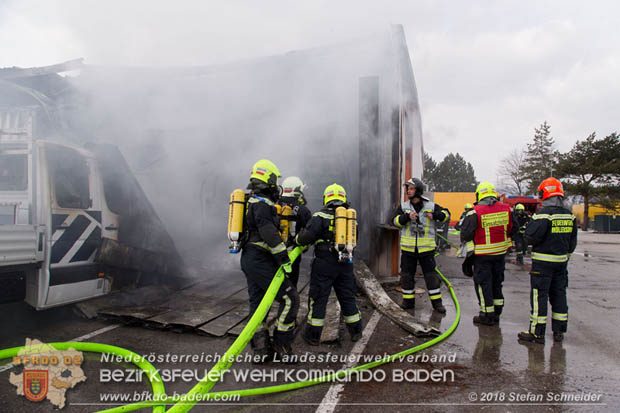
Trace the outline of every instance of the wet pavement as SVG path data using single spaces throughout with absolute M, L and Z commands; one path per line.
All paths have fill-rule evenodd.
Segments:
M 289 392 L 246 398 L 240 401 L 197 406 L 191 411 L 291 411 L 315 411 L 323 401 L 322 411 L 419 411 L 425 412 L 446 411 L 618 411 L 620 407 L 620 332 L 617 328 L 620 279 L 620 234 L 579 233 L 579 247 L 569 262 L 569 327 L 563 343 L 554 343 L 548 330 L 545 345 L 518 343 L 516 333 L 527 328 L 529 316 L 529 256 L 524 266 L 515 265 L 513 256 L 508 258 L 504 287 L 505 307 L 499 326 L 476 326 L 471 322 L 478 309 L 472 280 L 463 276 L 453 250 L 438 257 L 439 269 L 452 282 L 461 306 L 462 318 L 456 332 L 440 344 L 419 354 L 417 360 L 396 362 L 374 369 L 370 380 L 345 383 L 338 397 L 331 397 L 330 383 Z M 26 336 L 47 341 L 65 341 L 110 325 L 106 321 L 81 319 L 69 306 L 38 313 L 22 303 L 3 306 L 0 348 L 23 344 Z M 121 346 L 141 354 L 223 354 L 234 338 L 217 338 L 121 326 L 87 340 Z M 67 392 L 67 411 L 93 411 L 112 406 L 100 404 L 101 393 L 140 393 L 149 387 L 146 382 L 105 382 L 101 372 L 107 369 L 125 369 L 131 366 L 101 362 L 100 356 L 89 354 L 83 368 L 88 379 Z M 370 356 L 397 353 L 425 341 L 413 337 L 384 317 L 381 317 L 361 354 Z M 15 395 L 15 387 L 8 382 L 9 373 L 14 370 L 0 371 L 0 411 L 49 411 L 54 407 L 47 401 L 33 403 Z M 417 295 L 415 315 L 421 320 L 445 330 L 454 322 L 455 310 L 444 289 L 444 302 L 449 312 L 443 317 L 430 311 L 430 303 L 425 295 Z M 344 363 L 314 361 L 292 366 L 276 363 L 263 368 L 247 363 L 234 364 L 233 370 L 271 372 L 278 370 L 308 371 L 320 369 L 340 369 Z M 295 343 L 297 353 L 330 356 L 348 355 L 353 347 L 346 332 L 342 343 L 317 347 L 307 346 L 298 335 Z M 239 379 L 229 375 L 215 387 L 216 391 L 258 387 L 286 382 L 282 377 L 272 383 L 265 375 L 250 379 Z M 158 368 L 197 370 L 202 371 L 211 367 L 214 363 L 164 363 L 155 363 Z M 195 382 L 177 379 L 166 384 L 167 393 L 185 393 Z M 372 319 L 375 309 L 363 296 L 359 302 L 366 323 Z M 398 293 L 388 286 L 388 294 L 397 299 Z M 424 287 L 424 279 L 418 278 L 415 286 Z M 428 373 L 436 374 L 434 381 L 424 376 Z

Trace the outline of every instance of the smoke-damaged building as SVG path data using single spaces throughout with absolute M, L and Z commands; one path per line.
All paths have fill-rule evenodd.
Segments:
M 385 275 L 398 273 L 398 233 L 388 224 L 390 214 L 403 197 L 402 183 L 411 176 L 422 176 L 423 156 L 419 103 L 410 59 L 402 26 L 393 26 L 389 30 L 350 42 L 245 61 L 205 67 L 122 67 L 91 66 L 79 60 L 42 68 L 0 68 L 0 145 L 15 139 L 24 127 L 32 138 L 87 148 L 101 164 L 107 162 L 101 177 L 111 187 L 107 202 L 111 207 L 132 212 L 148 210 L 153 222 L 161 222 L 162 228 L 155 237 L 152 230 L 133 230 L 128 244 L 150 245 L 152 251 L 175 247 L 186 267 L 201 268 L 207 261 L 213 273 L 200 276 L 217 276 L 216 268 L 236 266 L 238 258 L 228 254 L 226 231 L 228 198 L 232 189 L 246 186 L 253 162 L 264 157 L 276 163 L 284 176 L 299 175 L 308 186 L 306 193 L 311 211 L 319 210 L 323 189 L 334 181 L 344 186 L 353 207 L 359 211 L 359 241 L 355 256 L 365 261 L 376 275 Z M 133 198 L 126 193 L 134 190 L 143 193 L 141 207 L 132 209 Z M 124 167 L 136 184 L 127 186 L 121 183 Z M 119 149 L 115 154 L 108 143 Z

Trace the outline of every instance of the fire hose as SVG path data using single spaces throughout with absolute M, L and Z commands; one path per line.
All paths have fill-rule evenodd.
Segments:
M 160 398 L 165 396 L 165 389 L 160 376 L 155 367 L 141 356 L 126 349 L 115 346 L 97 343 L 81 342 L 60 342 L 58 343 L 47 343 L 39 345 L 25 347 L 25 346 L 11 348 L 0 350 L 0 360 L 17 356 L 21 350 L 25 350 L 31 354 L 36 354 L 49 352 L 49 345 L 57 350 L 67 350 L 71 348 L 76 350 L 97 353 L 105 353 L 120 356 L 124 359 L 132 360 L 134 364 L 146 373 L 150 381 L 153 391 L 153 395 Z M 165 410 L 165 405 L 153 406 L 153 413 L 163 413 Z M 150 380 L 152 376 L 156 380 Z
M 437 236 L 446 242 L 452 247 L 458 250 L 459 248 L 460 247 L 450 241 L 446 238 L 439 234 L 436 234 Z
M 439 343 L 449 337 L 456 329 L 460 320 L 460 306 L 452 285 L 437 268 L 436 271 L 449 290 L 456 312 L 455 320 L 449 328 L 439 336 L 416 346 L 373 362 L 340 371 L 310 380 L 251 389 L 235 390 L 209 393 L 221 376 L 233 363 L 236 358 L 246 346 L 265 317 L 284 279 L 284 269 L 280 267 L 255 313 L 251 317 L 242 332 L 223 356 L 202 380 L 184 395 L 172 397 L 165 397 L 165 391 L 160 375 L 154 374 L 155 380 L 151 382 L 154 400 L 135 403 L 104 410 L 105 413 L 127 412 L 150 407 L 157 413 L 163 412 L 165 405 L 174 404 L 167 412 L 187 412 L 199 401 L 217 400 L 233 396 L 244 397 L 288 391 L 311 386 L 344 378 L 356 372 L 373 368 L 399 359 L 405 356 L 421 351 Z M 102 344 L 73 342 L 49 344 L 58 349 L 66 349 L 70 347 L 78 350 L 136 356 L 141 361 L 133 363 L 145 371 L 156 370 L 143 357 L 122 348 Z M 0 359 L 16 356 L 23 347 L 17 347 L 0 351 Z M 301 252 L 301 247 L 297 247 L 288 254 L 292 263 Z

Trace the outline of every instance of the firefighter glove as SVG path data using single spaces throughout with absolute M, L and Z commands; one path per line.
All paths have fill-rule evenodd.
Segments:
M 285 250 L 273 255 L 275 259 L 278 266 L 288 263 L 290 264 L 290 260 L 288 254 L 288 252 L 289 251 Z
M 401 225 L 405 225 L 407 223 L 411 221 L 411 217 L 410 217 L 409 213 L 404 213 L 400 215 L 399 220 L 399 221 Z

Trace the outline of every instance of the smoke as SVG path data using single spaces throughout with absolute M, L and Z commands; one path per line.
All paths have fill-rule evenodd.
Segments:
M 111 142 L 119 147 L 187 263 L 198 268 L 213 268 L 238 265 L 237 258 L 228 255 L 226 232 L 229 193 L 236 188 L 243 188 L 247 185 L 252 164 L 260 158 L 270 159 L 278 166 L 283 176 L 298 175 L 309 185 L 306 194 L 312 211 L 320 208 L 323 188 L 335 181 L 344 185 L 354 206 L 359 200 L 358 89 L 360 77 L 377 76 L 381 85 L 380 104 L 390 109 L 396 106 L 395 81 L 396 59 L 391 31 L 386 27 L 383 32 L 359 39 L 324 47 L 212 66 L 164 68 L 150 67 L 122 67 L 87 66 L 80 75 L 71 80 L 77 92 L 67 96 L 65 106 L 73 108 L 70 114 L 74 140 Z M 380 196 L 376 193 L 366 193 L 362 196 Z
M 546 120 L 550 123 L 560 151 L 568 151 L 576 139 L 583 139 L 594 130 L 603 137 L 616 130 L 620 83 L 617 76 L 620 54 L 617 46 L 619 2 L 604 0 L 593 7 L 587 2 L 556 0 L 542 2 L 478 1 L 459 2 L 439 1 L 304 1 L 264 0 L 259 3 L 243 0 L 232 2 L 205 0 L 188 0 L 178 4 L 160 1 L 136 0 L 130 2 L 114 0 L 5 0 L 0 3 L 0 66 L 42 66 L 81 57 L 89 64 L 114 66 L 183 67 L 204 66 L 281 54 L 287 51 L 320 47 L 359 38 L 362 33 L 367 34 L 382 30 L 392 23 L 402 23 L 406 29 L 421 97 L 427 152 L 440 159 L 449 152 L 458 152 L 474 165 L 478 179 L 494 181 L 501 156 L 498 151 L 518 148 L 531 138 L 534 128 Z

